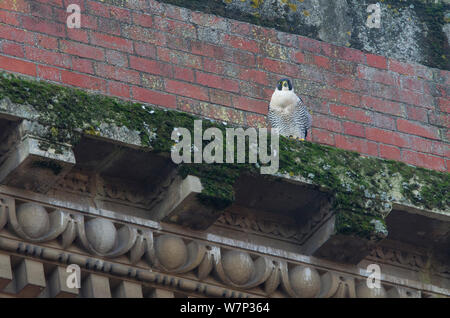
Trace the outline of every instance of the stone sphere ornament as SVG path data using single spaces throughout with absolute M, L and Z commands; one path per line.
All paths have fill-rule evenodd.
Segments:
M 157 258 L 161 264 L 165 268 L 169 270 L 174 270 L 181 267 L 187 262 L 188 256 L 188 251 L 185 242 L 180 238 L 175 236 L 167 235 L 163 235 L 156 238 L 155 250 Z
M 104 254 L 112 250 L 115 245 L 117 237 L 117 231 L 113 223 L 106 219 L 100 218 L 96 218 L 87 222 L 85 225 L 86 236 L 89 242 L 96 251 L 100 253 Z
M 366 280 L 362 280 L 356 287 L 356 296 L 359 298 L 385 298 L 387 297 L 387 293 L 384 287 L 380 285 L 380 288 L 373 287 L 375 288 L 370 288 L 367 284 Z
M 23 203 L 18 206 L 16 212 L 17 221 L 21 227 L 25 234 L 32 238 L 39 238 L 43 236 L 48 233 L 50 226 L 50 222 L 48 213 L 45 208 L 40 205 L 32 203 Z
M 245 284 L 249 282 L 253 274 L 254 270 L 254 263 L 252 259 L 248 253 L 237 251 L 228 251 L 223 254 L 222 259 L 222 265 L 225 273 L 228 277 L 234 284 L 241 285 Z
M 309 298 L 313 298 L 317 296 L 320 292 L 321 282 L 320 276 L 316 269 L 310 267 L 304 266 L 296 266 L 289 270 L 289 278 L 292 288 L 299 297 Z

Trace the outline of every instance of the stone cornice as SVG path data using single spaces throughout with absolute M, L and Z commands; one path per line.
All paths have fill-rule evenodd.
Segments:
M 308 142 L 300 143 L 280 137 L 280 172 L 274 175 L 262 176 L 254 164 L 182 164 L 177 166 L 168 158 L 172 141 L 170 137 L 173 128 L 180 126 L 191 129 L 196 118 L 190 115 L 174 111 L 167 111 L 68 88 L 6 75 L 0 78 L 3 84 L 0 98 L 0 119 L 7 129 L 1 131 L 1 138 L 8 141 L 7 146 L 0 154 L 0 183 L 11 187 L 22 188 L 41 193 L 60 190 L 66 185 L 74 194 L 106 207 L 124 203 L 135 208 L 130 214 L 137 213 L 155 221 L 177 224 L 197 230 L 205 230 L 217 221 L 227 207 L 242 205 L 253 211 L 263 210 L 274 216 L 294 220 L 293 224 L 300 230 L 308 229 L 300 242 L 300 252 L 339 262 L 358 264 L 374 246 L 389 235 L 398 240 L 430 246 L 436 253 L 441 253 L 449 244 L 449 235 L 444 229 L 450 218 L 446 194 L 450 174 L 409 166 L 403 163 L 362 156 L 353 152 Z M 415 233 L 407 233 L 402 225 L 403 220 L 410 221 Z M 226 128 L 222 123 L 205 121 L 204 127 Z
M 55 206 L 44 205 L 46 213 L 30 214 L 24 225 L 21 218 L 17 216 L 15 202 L 21 202 L 18 207 L 24 208 L 23 200 L 18 192 L 15 199 L 10 196 L 1 195 L 2 203 L 0 207 L 0 224 L 4 229 L 0 234 L 0 249 L 5 251 L 66 265 L 74 263 L 87 270 L 163 286 L 173 289 L 191 293 L 217 297 L 269 297 L 273 295 L 317 297 L 332 297 L 378 296 L 365 287 L 366 272 L 353 266 L 344 266 L 311 257 L 260 246 L 256 246 L 210 233 L 201 235 L 167 225 L 105 211 L 91 211 L 87 213 L 76 209 L 66 209 Z M 390 275 L 382 274 L 382 297 L 397 297 L 407 289 L 414 296 L 420 291 L 431 295 L 436 294 L 450 296 L 450 291 L 435 286 L 398 278 Z M 310 271 L 318 278 L 314 284 L 305 289 L 302 276 L 305 270 Z M 45 199 L 40 195 L 24 196 L 33 201 Z M 230 271 L 230 266 L 241 268 L 241 272 Z M 32 208 L 39 209 L 43 205 L 34 203 Z M 7 188 L 0 186 L 0 192 L 9 192 Z M 49 217 L 48 227 L 41 219 Z M 113 236 L 109 235 L 114 226 Z M 91 234 L 97 232 L 102 236 Z

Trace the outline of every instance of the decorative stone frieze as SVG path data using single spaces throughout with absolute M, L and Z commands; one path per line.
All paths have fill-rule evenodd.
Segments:
M 146 228 L 101 217 L 94 217 L 78 212 L 71 212 L 13 198 L 9 196 L 0 195 L 0 218 L 3 229 L 0 233 L 0 261 L 3 265 L 0 274 L 0 282 L 4 288 L 3 292 L 25 296 L 54 297 L 58 295 L 70 297 L 78 295 L 66 290 L 61 282 L 65 276 L 59 266 L 45 278 L 38 268 L 41 261 L 55 261 L 61 264 L 78 264 L 83 270 L 97 273 L 86 276 L 80 295 L 84 297 L 93 296 L 109 297 L 113 295 L 142 295 L 142 290 L 126 282 L 112 291 L 103 273 L 133 279 L 138 285 L 144 282 L 156 285 L 171 281 L 167 288 L 190 293 L 224 297 L 263 296 L 268 297 L 278 295 L 299 297 L 420 297 L 420 291 L 404 286 L 395 286 L 382 280 L 380 289 L 374 290 L 366 286 L 366 276 L 353 275 L 304 263 L 295 262 L 236 248 L 220 246 L 215 244 Z M 12 269 L 9 259 L 2 251 L 16 253 L 33 259 L 24 259 L 20 266 Z M 29 267 L 38 270 L 38 277 L 30 277 L 25 281 L 18 281 L 17 275 Z M 80 254 L 72 247 L 81 247 L 84 254 Z M 6 230 L 11 230 L 9 237 L 1 234 Z M 55 249 L 55 243 L 63 249 Z M 29 218 L 21 217 L 26 212 Z M 128 259 L 125 265 L 123 256 Z

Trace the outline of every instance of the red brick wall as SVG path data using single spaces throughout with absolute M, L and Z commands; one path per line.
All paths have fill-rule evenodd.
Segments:
M 370 155 L 403 161 L 415 165 L 450 172 L 449 127 L 450 100 L 450 72 L 402 62 L 274 30 L 159 3 L 155 1 L 127 1 L 127 7 L 112 6 L 99 1 L 81 0 L 1 0 L 0 5 L 0 69 L 93 90 L 103 93 L 194 113 L 221 120 L 251 126 L 264 126 L 269 101 L 277 79 L 286 76 L 293 78 L 297 92 L 303 96 L 313 113 L 312 140 Z M 80 4 L 82 14 L 81 29 L 68 29 L 66 7 L 72 3 Z

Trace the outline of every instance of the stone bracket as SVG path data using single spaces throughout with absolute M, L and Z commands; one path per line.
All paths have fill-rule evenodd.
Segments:
M 70 171 L 75 164 L 75 157 L 70 147 L 61 145 L 58 152 L 52 149 L 45 151 L 40 148 L 40 139 L 30 135 L 26 135 L 9 153 L 4 156 L 8 156 L 0 167 L 0 183 L 13 187 L 24 188 L 37 192 L 45 193 L 49 190 L 62 178 Z
M 154 220 L 178 224 L 189 227 L 195 230 L 205 230 L 218 219 L 222 211 L 203 204 L 198 199 L 197 195 L 201 193 L 203 189 L 200 178 L 190 175 L 183 179 L 177 176 L 169 187 L 162 201 L 153 208 L 151 212 L 151 218 Z
M 304 246 L 303 253 L 337 262 L 343 263 L 358 264 L 363 259 L 370 254 L 371 250 L 382 240 L 374 240 L 355 235 L 349 235 L 341 233 L 336 229 L 336 214 L 335 214 L 330 218 L 305 242 Z
M 46 286 L 46 282 L 45 277 L 43 264 L 39 262 L 32 260 L 27 259 L 23 259 L 14 269 L 13 280 L 4 288 L 3 292 L 7 293 L 14 294 L 19 297 L 30 298 L 38 296 L 42 292 Z

